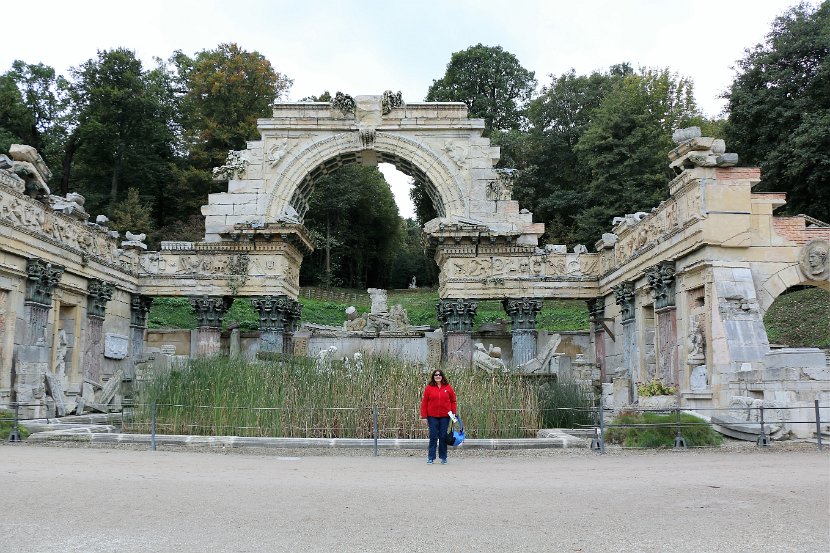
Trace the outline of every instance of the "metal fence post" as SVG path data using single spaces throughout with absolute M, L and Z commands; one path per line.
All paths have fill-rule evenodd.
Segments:
M 373 426 L 374 448 L 374 456 L 378 456 L 378 436 L 379 432 L 378 427 L 378 406 L 374 404 L 373 409 Z
M 757 439 L 757 445 L 760 447 L 771 447 L 770 437 L 767 435 L 764 422 L 764 408 L 761 404 L 760 411 L 760 416 L 761 432 Z
M 154 399 L 151 405 L 151 447 L 152 451 L 156 451 L 156 403 Z
M 814 403 L 815 407 L 816 428 L 816 432 L 818 449 L 822 450 L 823 446 L 822 441 L 821 425 L 820 412 L 819 401 L 817 398 Z
M 9 435 L 8 442 L 21 442 L 22 440 L 19 431 L 19 403 L 15 401 L 14 417 L 13 426 L 11 431 Z
M 679 407 L 675 409 L 676 413 L 677 429 L 677 435 L 674 442 L 674 449 L 685 449 L 687 448 L 685 440 L 681 432 L 681 420 L 680 411 Z

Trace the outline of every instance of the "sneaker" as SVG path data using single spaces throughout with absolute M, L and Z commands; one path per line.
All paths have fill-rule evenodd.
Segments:
M 443 465 L 446 465 L 448 461 L 446 460 L 448 459 L 443 459 L 439 462 Z
M 428 459 L 427 462 L 427 464 L 431 464 L 430 465 L 434 463 L 434 460 L 430 459 Z

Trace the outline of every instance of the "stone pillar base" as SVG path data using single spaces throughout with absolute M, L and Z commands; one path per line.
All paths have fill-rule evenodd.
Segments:
M 198 331 L 197 354 L 198 357 L 209 357 L 217 355 L 221 352 L 221 330 L 217 328 L 205 327 L 199 327 Z
M 511 339 L 512 345 L 512 363 L 514 367 L 522 365 L 535 358 L 537 354 L 537 331 L 533 330 L 513 330 Z
M 459 367 L 468 368 L 472 366 L 472 332 L 448 332 L 445 339 L 446 349 L 446 357 L 448 365 L 455 367 Z

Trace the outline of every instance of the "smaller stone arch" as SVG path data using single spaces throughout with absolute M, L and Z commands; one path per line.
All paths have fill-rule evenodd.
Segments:
M 390 133 L 371 130 L 357 132 L 345 132 L 324 138 L 303 146 L 276 168 L 277 172 L 271 179 L 272 185 L 266 214 L 269 219 L 278 217 L 289 205 L 303 220 L 308 208 L 308 200 L 317 179 L 336 170 L 342 166 L 355 163 L 370 164 L 385 162 L 393 164 L 406 174 L 423 183 L 440 217 L 451 215 L 462 216 L 468 211 L 464 191 L 464 178 L 456 171 L 452 171 L 446 161 L 428 147 L 412 139 Z

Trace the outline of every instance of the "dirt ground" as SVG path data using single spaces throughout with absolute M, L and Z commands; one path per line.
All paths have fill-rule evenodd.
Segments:
M 647 452 L 614 450 L 602 457 L 588 450 L 452 451 L 449 465 L 426 465 L 424 452 L 383 450 L 378 458 L 364 450 L 330 452 L 309 450 L 219 451 L 116 449 L 15 444 L 0 446 L 0 553 L 147 552 L 503 552 L 524 551 L 591 552 L 830 552 L 830 453 L 805 444 L 759 450 L 753 446 L 704 450 Z

